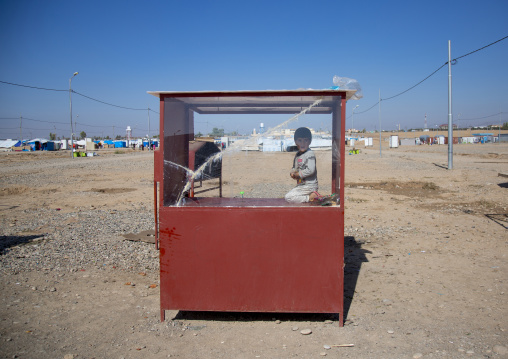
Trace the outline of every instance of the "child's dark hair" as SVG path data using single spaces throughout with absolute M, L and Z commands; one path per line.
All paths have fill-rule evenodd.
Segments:
M 297 129 L 294 134 L 294 139 L 296 142 L 297 138 L 306 138 L 310 140 L 308 141 L 312 141 L 312 136 L 311 132 L 308 128 L 304 127 L 301 127 Z

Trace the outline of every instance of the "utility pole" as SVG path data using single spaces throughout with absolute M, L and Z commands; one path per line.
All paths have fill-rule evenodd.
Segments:
M 20 141 L 20 146 L 24 145 L 23 144 L 22 133 L 22 117 L 20 113 L 20 139 L 21 143 Z
M 353 132 L 354 128 L 354 110 L 360 106 L 358 105 L 357 105 L 353 108 L 352 113 L 352 120 L 351 133 Z
M 151 144 L 150 137 L 150 111 L 149 106 L 147 111 L 148 115 L 148 151 L 150 151 Z
M 451 60 L 451 42 L 449 39 L 448 44 L 448 102 L 448 168 L 449 170 L 453 169 L 453 134 L 452 113 L 452 82 L 451 65 L 452 67 Z
M 499 117 L 498 134 L 498 144 L 502 143 L 501 142 L 501 129 L 502 125 L 501 120 L 501 109 L 499 112 Z
M 381 147 L 382 143 L 382 139 L 381 132 L 382 134 L 381 125 L 381 103 L 380 88 L 379 91 L 379 110 L 378 114 L 379 118 L 379 133 L 380 151 L 380 157 L 382 157 L 382 149 Z
M 72 159 L 74 155 L 73 144 L 73 130 L 72 119 L 73 121 L 72 114 L 72 89 L 71 85 L 72 79 L 74 76 L 78 75 L 78 72 L 75 72 L 71 78 L 69 80 L 69 89 L 70 109 L 70 115 L 71 135 L 71 140 L 70 144 L 71 150 L 71 157 Z

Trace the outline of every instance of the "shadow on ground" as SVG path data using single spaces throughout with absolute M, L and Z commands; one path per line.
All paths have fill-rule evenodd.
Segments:
M 227 322 L 232 321 L 244 322 L 257 321 L 274 321 L 274 320 L 299 322 L 303 321 L 310 322 L 322 322 L 326 320 L 339 320 L 339 315 L 330 313 L 270 313 L 248 312 L 215 312 L 193 311 L 179 311 L 175 317 L 171 320 L 194 320 L 217 321 L 223 321 Z
M 45 236 L 41 234 L 36 234 L 38 235 L 15 236 L 0 236 L 0 255 L 4 254 L 8 248 L 15 246 L 20 245 L 28 244 L 37 239 L 41 239 Z
M 486 217 L 491 220 L 503 227 L 503 228 L 508 229 L 508 214 L 485 214 Z
M 345 247 L 344 260 L 345 264 L 344 271 L 344 320 L 348 319 L 348 313 L 354 298 L 355 291 L 361 269 L 362 263 L 369 262 L 365 254 L 372 252 L 361 247 L 365 242 L 356 240 L 354 236 L 346 236 L 344 245 Z

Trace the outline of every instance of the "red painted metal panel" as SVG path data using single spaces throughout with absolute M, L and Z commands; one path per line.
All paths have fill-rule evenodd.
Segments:
M 343 313 L 343 230 L 343 213 L 340 207 L 194 207 L 190 208 L 174 207 L 161 208 L 160 237 L 161 293 L 161 309 L 214 311 Z

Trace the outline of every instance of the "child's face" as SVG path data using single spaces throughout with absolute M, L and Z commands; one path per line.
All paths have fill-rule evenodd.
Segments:
M 295 142 L 296 145 L 299 151 L 302 152 L 306 151 L 308 149 L 311 142 L 310 139 L 306 138 L 297 138 Z

